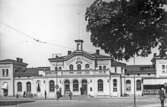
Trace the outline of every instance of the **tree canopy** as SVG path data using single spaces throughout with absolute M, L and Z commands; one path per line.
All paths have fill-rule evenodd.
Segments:
M 92 42 L 94 46 L 99 47 L 109 54 L 115 59 L 119 60 L 123 59 L 127 60 L 135 55 L 140 56 L 147 56 L 151 53 L 153 48 L 158 47 L 161 56 L 164 56 L 167 48 L 167 13 L 164 8 L 163 8 L 166 3 L 166 0 L 113 0 L 109 2 L 108 1 L 96 0 L 87 8 L 85 15 L 85 20 L 88 22 L 87 27 L 87 31 L 91 33 L 91 42 Z

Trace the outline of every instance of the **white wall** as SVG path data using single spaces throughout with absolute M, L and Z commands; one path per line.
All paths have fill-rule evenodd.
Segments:
M 167 77 L 167 60 L 165 59 L 157 59 L 156 62 L 156 77 Z M 162 72 L 162 65 L 165 65 L 165 72 Z
M 2 86 L 5 82 L 8 84 L 8 96 L 13 96 L 14 92 L 13 94 L 13 86 L 14 88 L 13 83 L 13 64 L 0 64 L 0 96 L 3 96 L 3 89 L 1 88 Z M 2 69 L 8 69 L 8 76 L 7 77 L 3 77 L 2 73 Z

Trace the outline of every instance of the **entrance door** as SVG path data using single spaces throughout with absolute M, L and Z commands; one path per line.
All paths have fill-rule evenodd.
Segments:
M 2 87 L 1 87 L 3 90 L 3 96 L 8 96 L 8 83 L 6 82 L 4 82 Z
M 64 83 L 64 94 L 68 94 L 70 90 L 70 81 L 69 80 L 65 80 Z
M 3 94 L 4 96 L 8 96 L 8 89 L 3 89 Z
M 81 95 L 87 95 L 87 80 L 82 80 Z

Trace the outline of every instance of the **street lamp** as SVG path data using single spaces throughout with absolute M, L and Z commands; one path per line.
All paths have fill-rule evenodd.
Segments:
M 135 87 L 136 89 L 135 84 L 136 86 L 135 81 L 135 74 L 134 76 L 134 107 L 136 107 L 136 90 Z

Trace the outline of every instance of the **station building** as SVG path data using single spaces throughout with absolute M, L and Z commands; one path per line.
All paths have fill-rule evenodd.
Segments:
M 67 52 L 67 55 L 63 56 L 58 56 L 48 59 L 50 63 L 50 67 L 45 67 L 27 68 L 28 64 L 24 62 L 20 57 L 15 60 L 7 59 L 0 61 L 0 96 L 13 96 L 18 95 L 23 96 L 25 92 L 27 96 L 30 95 L 38 97 L 44 97 L 46 92 L 48 98 L 54 98 L 57 96 L 55 92 L 60 91 L 62 95 L 68 95 L 69 91 L 72 91 L 73 95 L 78 95 L 101 96 L 109 96 L 118 97 L 128 95 L 134 95 L 134 93 L 139 96 L 147 94 L 157 94 L 158 89 L 162 86 L 167 83 L 167 59 L 154 55 L 152 62 L 154 63 L 151 65 L 127 65 L 123 63 L 116 61 L 111 57 L 106 55 L 101 55 L 99 49 L 94 53 L 89 53 L 83 50 L 83 40 L 75 40 L 76 44 L 76 50 Z

